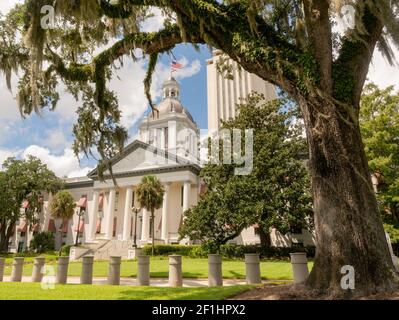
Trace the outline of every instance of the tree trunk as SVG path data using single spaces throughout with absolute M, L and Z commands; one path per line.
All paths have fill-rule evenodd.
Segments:
M 263 227 L 260 226 L 259 229 L 258 229 L 261 246 L 263 248 L 270 248 L 271 246 L 271 241 L 270 232 L 265 232 L 263 228 Z
M 366 295 L 376 292 L 396 289 L 398 278 L 394 271 L 375 195 L 372 186 L 370 174 L 358 123 L 356 112 L 352 121 L 348 113 L 340 106 L 333 105 L 328 100 L 319 102 L 300 101 L 308 138 L 310 154 L 309 168 L 312 178 L 312 186 L 314 202 L 316 241 L 316 253 L 314 265 L 308 280 L 308 285 L 317 291 L 325 292 L 333 296 L 346 296 Z M 344 290 L 341 286 L 341 279 L 347 273 L 341 274 L 341 268 L 346 265 L 354 266 L 355 275 L 355 290 Z
M 11 223 L 8 227 L 6 222 L 3 222 L 0 231 L 0 252 L 8 253 L 8 247 L 9 241 L 13 231 L 15 224 L 16 223 Z M 3 225 L 4 223 L 4 227 Z

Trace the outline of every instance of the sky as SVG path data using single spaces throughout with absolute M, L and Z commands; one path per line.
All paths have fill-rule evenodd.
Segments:
M 41 159 L 52 170 L 59 176 L 75 177 L 84 175 L 95 166 L 95 160 L 82 158 L 78 161 L 71 148 L 73 140 L 72 127 L 77 117 L 76 112 L 78 104 L 73 97 L 60 88 L 61 98 L 55 111 L 44 111 L 39 115 L 33 114 L 25 119 L 21 118 L 15 99 L 17 77 L 13 77 L 13 92 L 8 91 L 4 75 L 0 75 L 0 166 L 7 157 L 14 156 L 20 158 L 25 158 L 29 155 L 33 155 Z M 211 54 L 208 48 L 203 46 L 198 53 L 191 45 L 180 45 L 173 50 L 173 54 L 185 67 L 173 75 L 181 83 L 181 99 L 184 106 L 189 110 L 200 129 L 207 129 L 207 111 L 206 60 L 210 58 Z M 111 88 L 117 93 L 122 114 L 122 123 L 128 130 L 132 141 L 137 133 L 137 127 L 144 115 L 148 110 L 148 104 L 144 94 L 143 80 L 146 72 L 146 61 L 133 62 L 126 60 L 124 66 L 119 70 L 111 83 Z M 399 90 L 399 66 L 391 67 L 376 50 L 369 72 L 368 79 L 381 87 L 393 85 Z M 153 80 L 152 93 L 154 101 L 159 102 L 162 84 L 170 75 L 170 56 L 163 55 L 158 63 Z M 147 21 L 143 27 L 145 31 L 157 31 L 162 25 L 162 17 L 155 10 L 155 16 Z M 0 0 L 0 12 L 5 13 L 16 3 L 22 0 Z

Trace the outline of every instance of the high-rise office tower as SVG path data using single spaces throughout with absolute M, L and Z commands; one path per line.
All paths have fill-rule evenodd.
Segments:
M 230 59 L 224 61 L 224 64 L 230 64 L 234 80 L 227 79 L 217 71 L 217 64 L 220 59 L 224 59 L 223 54 L 220 50 L 215 50 L 211 59 L 207 60 L 207 76 L 208 98 L 208 128 L 209 132 L 213 132 L 218 131 L 221 119 L 225 121 L 236 116 L 236 104 L 241 102 L 241 98 L 246 98 L 252 92 L 256 92 L 261 93 L 265 96 L 266 100 L 272 100 L 277 97 L 275 86 L 267 82 L 255 75 L 250 73 L 239 67 L 237 63 Z

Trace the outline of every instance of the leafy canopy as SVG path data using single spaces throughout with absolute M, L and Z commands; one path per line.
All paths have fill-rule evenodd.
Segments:
M 139 203 L 141 207 L 146 209 L 152 212 L 157 209 L 161 208 L 163 201 L 163 197 L 165 190 L 161 183 L 156 176 L 148 175 L 143 177 L 140 183 L 137 187 L 137 198 Z
M 21 113 L 25 116 L 45 108 L 55 109 L 59 96 L 59 84 L 63 83 L 72 94 L 83 102 L 78 111 L 78 119 L 74 127 L 75 142 L 74 147 L 75 153 L 100 154 L 99 167 L 111 169 L 109 159 L 121 149 L 127 137 L 127 132 L 120 124 L 120 111 L 115 93 L 108 89 L 108 84 L 115 71 L 127 59 L 148 59 L 148 73 L 144 82 L 146 93 L 152 107 L 150 91 L 152 74 L 160 54 L 168 53 L 176 46 L 182 43 L 190 43 L 196 46 L 204 44 L 221 50 L 247 70 L 280 87 L 298 102 L 325 99 L 333 102 L 330 107 L 347 117 L 356 116 L 361 93 L 373 52 L 376 46 L 393 62 L 392 45 L 399 46 L 399 0 L 234 0 L 98 0 L 72 1 L 46 0 L 25 0 L 24 4 L 18 6 L 5 17 L 0 19 L 0 69 L 6 76 L 8 84 L 12 72 L 20 69 L 18 100 Z M 339 34 L 334 32 L 334 16 L 340 13 L 343 4 L 351 4 L 355 9 L 355 27 Z M 150 7 L 160 9 L 165 18 L 164 27 L 158 32 L 142 32 L 142 24 L 151 14 Z M 54 28 L 43 29 L 41 9 L 45 5 L 52 5 L 55 9 L 56 18 Z M 314 109 L 313 113 L 324 113 L 321 109 Z
M 209 245 L 216 248 L 239 235 L 244 229 L 256 224 L 264 234 L 268 235 L 273 227 L 283 233 L 292 232 L 302 228 L 309 229 L 312 215 L 308 175 L 302 157 L 306 155 L 306 144 L 302 134 L 303 127 L 298 120 L 295 106 L 287 104 L 285 98 L 271 102 L 264 102 L 262 95 L 252 95 L 244 102 L 238 106 L 239 115 L 234 119 L 223 123 L 222 128 L 232 133 L 232 129 L 253 129 L 253 171 L 248 175 L 234 175 L 235 164 L 209 164 L 204 167 L 201 173 L 208 189 L 201 197 L 197 205 L 186 212 L 186 218 L 180 232 L 181 237 L 187 236 L 195 240 L 200 240 Z M 221 145 L 221 159 L 223 154 L 223 146 Z M 242 144 L 245 138 L 242 134 Z
M 366 86 L 364 94 L 361 101 L 360 126 L 370 169 L 378 178 L 379 182 L 377 196 L 382 210 L 384 221 L 399 224 L 399 92 L 394 92 L 393 86 L 382 90 L 372 83 Z
M 56 192 L 62 188 L 63 182 L 37 158 L 31 156 L 26 160 L 18 160 L 14 158 L 8 158 L 3 164 L 0 174 L 0 251 L 8 249 L 8 240 L 11 235 L 17 221 L 23 216 L 29 224 L 38 223 L 39 215 L 42 209 L 44 193 Z M 29 204 L 25 210 L 21 210 L 24 201 Z

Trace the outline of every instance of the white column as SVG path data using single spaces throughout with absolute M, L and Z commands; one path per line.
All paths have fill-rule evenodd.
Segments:
M 144 241 L 148 241 L 149 237 L 149 214 L 147 210 L 148 209 L 143 208 L 142 211 L 143 211 L 142 220 L 142 227 L 141 240 Z
M 132 187 L 127 187 L 126 191 L 125 204 L 124 213 L 123 232 L 123 240 L 126 241 L 128 240 L 130 232 L 129 231 L 132 209 L 133 189 Z
M 113 229 L 113 221 L 114 213 L 115 201 L 116 191 L 115 189 L 111 189 L 109 193 L 109 196 L 107 210 L 105 217 L 106 221 L 106 233 L 105 235 L 106 239 L 112 239 Z
M 96 230 L 97 218 L 97 217 L 99 201 L 99 192 L 98 190 L 94 190 L 93 195 L 93 202 L 90 208 L 89 217 L 89 231 L 90 233 L 88 237 L 90 242 L 91 241 L 95 239 Z
M 189 199 L 190 189 L 191 183 L 189 181 L 185 181 L 184 183 L 183 192 L 183 213 L 187 210 L 189 209 Z
M 165 189 L 165 192 L 163 197 L 162 216 L 162 226 L 161 237 L 163 241 L 164 239 L 165 244 L 167 244 L 169 239 L 169 229 L 168 218 L 169 220 L 168 213 L 169 199 L 170 183 L 168 183 L 164 185 Z

